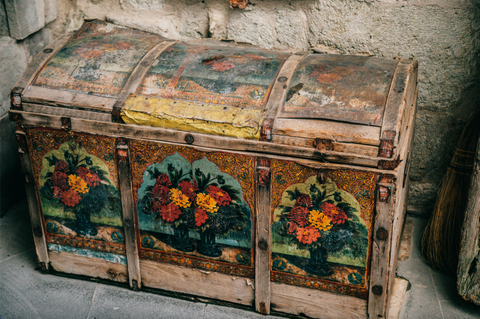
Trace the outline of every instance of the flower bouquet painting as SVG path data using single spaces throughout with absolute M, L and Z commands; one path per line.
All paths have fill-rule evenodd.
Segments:
M 290 254 L 296 254 L 310 259 L 302 268 L 308 273 L 320 276 L 330 276 L 333 272 L 327 259 L 334 256 L 339 260 L 359 259 L 356 263 L 365 264 L 366 260 L 368 244 L 368 232 L 364 221 L 360 216 L 360 206 L 353 196 L 343 190 L 339 190 L 335 184 L 329 180 L 324 184 L 319 184 L 315 176 L 312 176 L 303 183 L 296 184 L 289 187 L 283 192 L 281 204 L 276 207 L 273 228 L 274 233 L 273 242 L 273 250 Z M 287 250 L 278 247 L 289 246 Z
M 61 145 L 59 149 L 47 153 L 43 159 L 43 169 L 40 175 L 40 182 L 43 183 L 40 189 L 40 195 L 42 202 L 42 207 L 45 215 L 60 217 L 66 220 L 74 218 L 76 222 L 72 228 L 79 236 L 97 236 L 97 229 L 91 220 L 93 215 L 98 224 L 121 225 L 121 216 L 120 201 L 118 191 L 110 179 L 108 168 L 99 158 L 87 153 L 83 147 L 72 140 Z
M 173 231 L 166 243 L 172 247 L 183 252 L 191 252 L 196 251 L 204 256 L 218 257 L 223 254 L 216 241 L 217 234 L 227 238 L 229 234 L 244 230 L 247 218 L 241 187 L 233 177 L 220 171 L 218 167 L 207 159 L 198 160 L 191 164 L 187 159 L 177 153 L 166 157 L 161 163 L 156 163 L 149 166 L 144 173 L 144 181 L 139 190 L 139 198 L 137 209 L 140 214 L 139 219 L 140 228 L 147 230 L 155 230 L 165 233 Z M 199 234 L 198 244 L 193 240 L 194 234 Z

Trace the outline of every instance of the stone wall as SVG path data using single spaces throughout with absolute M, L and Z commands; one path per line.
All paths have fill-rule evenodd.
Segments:
M 438 184 L 445 172 L 463 126 L 469 114 L 480 103 L 480 0 L 258 0 L 252 0 L 244 10 L 230 8 L 228 0 L 57 0 L 57 19 L 46 27 L 56 36 L 79 27 L 85 18 L 97 18 L 163 35 L 172 39 L 190 41 L 200 38 L 230 39 L 239 42 L 248 42 L 263 48 L 305 50 L 315 45 L 340 53 L 366 53 L 385 58 L 413 58 L 419 60 L 419 84 L 418 107 L 411 173 L 411 192 L 408 208 L 410 212 L 425 215 L 430 213 Z
M 53 21 L 55 13 L 55 6 L 52 0 L 45 1 L 41 0 L 35 1 L 29 0 L 6 0 L 0 2 L 0 216 L 4 215 L 9 207 L 24 196 L 23 178 L 21 174 L 15 134 L 15 124 L 9 120 L 8 111 L 10 104 L 10 92 L 24 71 L 28 64 L 40 50 L 52 41 L 50 29 L 45 27 L 46 23 Z M 34 8 L 41 8 L 40 13 L 31 7 L 36 2 Z

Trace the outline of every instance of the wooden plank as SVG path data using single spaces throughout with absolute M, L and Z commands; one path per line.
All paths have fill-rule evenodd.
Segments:
M 405 96 L 405 110 L 401 120 L 399 133 L 398 140 L 398 145 L 395 146 L 394 156 L 399 156 L 400 160 L 402 160 L 402 154 L 406 154 L 403 150 L 409 146 L 409 137 L 410 132 L 414 130 L 414 121 L 411 123 L 412 114 L 413 112 L 413 118 L 415 121 L 416 111 L 418 91 L 417 83 L 418 69 L 415 68 L 410 78 L 407 88 L 407 93 Z
M 112 281 L 124 283 L 128 281 L 127 266 L 119 263 L 114 263 L 98 258 L 92 258 L 81 256 L 68 252 L 56 252 L 50 251 L 48 255 L 50 259 L 50 266 L 56 271 L 69 274 L 87 276 L 93 278 L 107 279 Z
M 270 141 L 272 138 L 272 130 L 274 122 L 280 110 L 284 103 L 288 85 L 290 82 L 293 74 L 298 64 L 307 54 L 290 55 L 289 57 L 285 62 L 278 74 L 267 103 L 265 107 L 266 111 L 261 131 L 261 140 L 266 141 Z
M 26 102 L 42 104 L 61 107 L 85 109 L 89 109 L 97 111 L 106 112 L 110 113 L 116 100 L 113 98 L 109 98 L 73 92 L 34 86 L 29 86 L 24 92 L 22 99 L 22 102 Z
M 317 290 L 293 286 L 279 283 L 276 283 L 271 286 L 272 297 L 271 295 L 271 305 L 272 311 L 275 311 L 299 315 L 310 318 L 328 318 L 333 319 L 337 318 L 342 319 L 346 318 L 353 319 L 366 318 L 367 314 L 367 301 L 350 296 L 344 296 L 324 291 Z
M 29 146 L 27 145 L 27 141 L 25 133 L 21 128 L 17 128 L 16 133 L 20 158 L 21 167 L 25 177 L 25 184 L 30 218 L 38 261 L 41 269 L 47 272 L 49 265 L 49 260 L 45 235 L 45 229 L 43 223 L 43 218 L 36 186 L 37 184 L 33 172 L 32 164 L 30 159 Z
M 376 206 L 376 210 L 373 236 L 370 279 L 368 305 L 368 310 L 369 318 L 374 318 L 385 317 L 387 297 L 387 284 L 390 276 L 395 274 L 389 274 L 390 254 L 393 226 L 392 220 L 395 212 L 395 203 L 396 185 L 386 179 L 382 179 L 378 184 L 377 191 Z
M 121 123 L 123 122 L 120 115 L 120 112 L 123 106 L 123 105 L 129 94 L 135 93 L 138 87 L 142 82 L 147 72 L 156 58 L 166 49 L 178 41 L 163 41 L 151 49 L 142 59 L 132 72 L 129 77 L 127 81 L 122 89 L 114 106 L 112 110 L 112 121 Z
M 74 118 L 87 119 L 99 121 L 104 122 L 109 122 L 111 119 L 111 115 L 107 113 L 81 110 L 76 109 L 62 108 L 51 106 L 36 104 L 28 103 L 21 104 L 25 112 L 36 113 L 56 116 Z
M 256 199 L 255 208 L 256 213 L 255 226 L 255 307 L 256 311 L 265 314 L 270 314 L 270 298 L 271 294 L 270 287 L 271 283 L 270 279 L 271 267 L 271 206 L 270 202 L 271 198 L 271 187 L 270 164 L 270 159 L 259 157 L 256 163 L 256 175 L 255 197 Z
M 50 59 L 52 57 L 69 41 L 73 34 L 73 32 L 70 32 L 54 40 L 35 56 L 35 58 L 29 64 L 23 73 L 21 77 L 16 83 L 14 87 L 20 88 L 24 91 L 30 84 L 37 74 Z
M 140 85 L 144 78 L 151 65 L 160 54 L 166 49 L 178 41 L 163 41 L 151 49 L 142 59 L 133 71 L 124 86 L 118 97 L 118 101 L 125 101 L 129 94 L 135 93 L 139 85 Z
M 412 92 L 409 85 L 409 84 L 414 82 L 416 86 L 416 78 L 418 63 L 416 60 L 401 59 L 398 64 L 395 73 L 394 78 L 390 87 L 388 98 L 386 103 L 384 117 L 381 132 L 381 138 L 385 137 L 386 132 L 391 131 L 396 133 L 393 143 L 394 148 L 398 146 L 400 130 L 401 120 L 406 108 L 406 96 Z M 413 90 L 414 95 L 415 90 Z
M 457 291 L 463 298 L 480 306 L 480 141 L 479 139 L 475 156 L 474 165 L 468 196 L 467 206 L 461 232 L 460 245 L 459 262 L 457 274 Z
M 128 270 L 128 276 L 130 287 L 134 290 L 139 290 L 141 287 L 141 280 L 139 259 L 137 231 L 137 223 L 135 213 L 135 203 L 133 198 L 132 183 L 132 177 L 129 158 L 130 158 L 128 141 L 123 139 L 117 139 L 117 153 L 119 177 L 119 188 L 121 196 L 122 208 L 123 223 L 125 238 L 125 242 Z
M 391 276 L 389 276 L 386 291 L 387 296 L 386 309 L 386 317 L 389 318 L 389 313 L 396 271 L 401 240 L 402 231 L 405 219 L 408 195 L 409 191 L 409 178 L 410 154 L 413 142 L 415 116 L 416 114 L 416 97 L 413 101 L 415 104 L 411 105 L 411 109 L 408 113 L 410 117 L 408 121 L 405 121 L 410 129 L 408 131 L 404 131 L 405 142 L 400 151 L 399 156 L 402 160 L 400 165 L 397 169 L 399 173 L 398 177 L 396 180 L 396 187 L 397 191 L 396 198 L 395 213 L 392 222 L 392 239 L 389 269 L 388 271 Z
M 344 143 L 334 142 L 332 143 L 334 151 L 344 153 L 348 153 L 376 157 L 378 153 L 378 146 L 362 145 L 363 144 Z M 315 148 L 314 144 L 315 138 L 292 137 L 288 136 L 277 135 L 273 135 L 272 139 L 272 143 L 282 144 L 302 147 L 311 148 Z
M 272 134 L 308 138 L 319 138 L 328 139 L 337 142 L 343 142 L 363 144 L 368 145 L 379 146 L 380 142 L 380 127 L 369 126 L 323 120 L 299 119 L 276 118 Z
M 187 144 L 185 141 L 187 135 L 194 137 L 193 145 L 205 147 L 209 147 L 220 150 L 233 150 L 273 154 L 281 154 L 298 158 L 306 158 L 322 162 L 341 163 L 363 166 L 374 168 L 378 167 L 379 158 L 375 157 L 330 151 L 320 152 L 314 149 L 275 144 L 268 142 L 238 139 L 233 139 L 229 137 L 225 137 L 198 133 L 194 133 L 144 126 L 109 123 L 73 118 L 71 118 L 72 130 L 80 132 L 85 132 L 89 133 L 96 132 L 99 134 L 120 137 L 130 137 L 141 138 L 151 140 Z M 54 128 L 61 128 L 61 118 L 57 117 L 11 110 L 10 113 L 15 114 L 21 114 L 23 118 L 22 124 L 27 125 L 31 125 L 50 126 Z M 384 159 L 388 162 L 394 162 L 394 159 Z
M 146 287 L 154 288 L 183 293 L 226 301 L 243 305 L 252 306 L 254 302 L 254 281 L 250 279 L 212 272 L 189 268 L 146 260 L 141 260 L 140 262 L 143 284 Z

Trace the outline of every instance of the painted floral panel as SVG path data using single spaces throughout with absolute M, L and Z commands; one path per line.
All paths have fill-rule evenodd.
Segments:
M 375 173 L 347 170 L 338 170 L 326 171 L 326 181 L 319 181 L 315 170 L 292 162 L 282 161 L 274 161 L 272 165 L 272 174 L 274 181 L 272 188 L 272 281 L 341 293 L 366 298 L 369 268 L 370 248 L 375 193 L 376 177 Z
M 132 141 L 133 175 L 138 223 L 141 246 L 141 258 L 249 277 L 253 277 L 253 264 L 252 235 L 253 180 L 254 164 L 253 157 L 217 152 L 203 152 L 184 147 L 146 142 Z
M 118 188 L 118 182 L 115 149 L 115 139 L 111 138 L 56 130 L 36 128 L 27 130 L 27 135 L 31 151 L 32 162 L 37 183 L 46 232 L 46 238 L 49 250 L 88 254 L 95 257 L 125 263 L 124 258 L 118 256 L 125 255 L 124 236 L 121 206 Z

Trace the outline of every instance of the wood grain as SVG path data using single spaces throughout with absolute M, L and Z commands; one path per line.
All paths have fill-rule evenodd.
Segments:
M 270 206 L 271 196 L 270 169 L 270 160 L 265 158 L 260 158 L 257 160 L 256 173 L 257 171 L 255 190 L 255 200 L 256 198 L 255 209 L 256 213 L 255 220 L 255 284 L 255 307 L 256 311 L 265 314 L 270 314 L 270 298 L 271 294 L 270 287 L 271 283 L 270 279 L 271 265 L 271 204 Z M 259 175 L 264 174 L 263 180 Z
M 137 231 L 137 223 L 135 213 L 135 203 L 133 198 L 132 183 L 132 177 L 129 158 L 130 158 L 130 154 L 128 145 L 128 141 L 121 139 L 117 139 L 117 153 L 119 177 L 119 189 L 121 197 L 123 223 L 125 238 L 125 244 L 127 259 L 129 284 L 132 289 L 137 290 L 141 288 L 141 279 L 140 270 Z
M 35 58 L 29 64 L 20 78 L 17 82 L 14 87 L 19 87 L 24 89 L 23 94 L 28 86 L 29 86 L 37 74 L 50 59 L 52 57 L 68 42 L 73 35 L 73 32 L 70 32 L 54 40 L 35 56 Z M 53 50 L 50 52 L 48 51 Z
M 19 145 L 18 149 L 22 171 L 25 177 L 25 185 L 30 218 L 38 261 L 42 270 L 47 271 L 49 266 L 49 260 L 45 235 L 45 229 L 43 223 L 43 218 L 40 206 L 40 201 L 37 193 L 35 177 L 34 177 L 32 165 L 30 158 L 30 154 L 29 150 L 31 146 L 27 144 L 26 136 L 24 131 L 19 128 L 16 131 L 17 140 Z
M 288 85 L 290 82 L 293 74 L 298 64 L 307 54 L 301 54 L 299 55 L 292 55 L 287 59 L 279 72 L 273 85 L 272 90 L 265 107 L 266 111 L 264 121 L 262 125 L 262 140 L 270 141 L 272 138 L 272 126 L 280 110 L 284 103 Z
M 183 293 L 226 301 L 251 306 L 254 304 L 254 281 L 250 279 L 246 278 L 232 276 L 220 273 L 210 272 L 173 265 L 146 260 L 141 260 L 140 263 L 143 285 L 148 287 Z
M 22 105 L 25 112 L 42 114 L 56 116 L 74 118 L 86 119 L 98 121 L 103 122 L 108 122 L 111 120 L 111 116 L 109 113 L 89 111 L 83 110 L 64 108 L 57 107 L 45 105 L 28 103 L 23 103 Z
M 72 130 L 87 133 L 96 132 L 99 134 L 118 137 L 136 138 L 177 143 L 186 145 L 185 138 L 188 134 L 194 137 L 194 145 L 204 147 L 220 150 L 232 150 L 272 154 L 281 154 L 298 158 L 305 158 L 327 163 L 342 163 L 376 168 L 380 158 L 369 156 L 352 154 L 348 154 L 332 151 L 328 151 L 320 152 L 315 149 L 276 144 L 268 142 L 246 140 L 198 133 L 178 131 L 170 129 L 165 129 L 153 127 L 100 122 L 76 118 L 71 118 Z M 12 110 L 9 112 L 22 115 L 24 125 L 33 125 L 46 126 L 54 128 L 61 128 L 61 117 Z M 393 161 L 393 159 L 387 159 L 384 161 Z
M 379 146 L 380 142 L 380 128 L 378 127 L 323 120 L 301 119 L 295 119 L 277 118 L 273 128 L 273 135 L 279 135 L 308 138 L 319 138 L 328 139 L 337 142 L 343 142 L 363 144 L 368 145 Z
M 154 60 L 166 49 L 178 41 L 163 41 L 155 46 L 145 55 L 132 72 L 125 84 L 118 97 L 117 101 L 125 101 L 129 94 L 135 93 L 138 87 L 141 83 Z
M 376 210 L 374 225 L 372 248 L 371 267 L 368 304 L 368 310 L 369 318 L 374 318 L 385 317 L 387 297 L 387 284 L 389 277 L 396 275 L 389 273 L 390 258 L 393 224 L 392 220 L 395 213 L 395 200 L 396 188 L 394 183 L 385 183 L 379 182 L 377 187 Z M 390 191 L 390 195 L 387 201 L 380 201 L 380 189 L 382 186 Z M 379 228 L 384 228 L 387 232 L 387 236 L 383 239 L 377 236 Z M 378 286 L 381 291 L 378 291 Z
M 98 258 L 90 258 L 73 254 L 68 252 L 57 252 L 49 251 L 50 265 L 55 271 L 70 274 L 87 276 L 93 278 L 107 279 L 112 281 L 124 283 L 128 281 L 127 266 L 119 263 L 114 263 Z
M 336 152 L 346 153 L 376 157 L 378 153 L 378 147 L 376 146 L 348 143 L 333 142 L 333 147 Z M 314 143 L 315 139 L 314 137 L 308 138 L 298 137 L 294 137 L 278 135 L 273 135 L 272 143 L 289 145 L 294 146 L 309 148 L 315 148 Z
M 27 102 L 47 105 L 61 107 L 71 108 L 88 109 L 110 113 L 116 100 L 117 99 L 111 98 L 103 97 L 80 93 L 66 91 L 62 91 L 55 89 L 34 86 L 30 86 L 23 92 L 22 102 Z
M 299 315 L 311 318 L 319 318 L 342 319 L 347 318 L 351 319 L 362 318 L 366 318 L 367 314 L 367 301 L 349 296 L 344 296 L 328 292 L 276 283 L 271 286 L 272 297 L 271 295 L 271 303 L 272 311 L 276 311 Z
M 390 87 L 389 94 L 387 99 L 382 127 L 381 135 L 382 137 L 385 131 L 393 131 L 397 133 L 394 142 L 394 147 L 398 147 L 399 137 L 401 133 L 401 120 L 405 112 L 409 112 L 409 106 L 407 103 L 407 96 L 410 94 L 415 94 L 415 89 L 410 88 L 412 84 L 416 87 L 416 77 L 418 65 L 418 62 L 414 60 L 401 59 L 398 64 Z M 406 115 L 406 119 L 408 119 L 408 115 Z
M 400 248 L 402 231 L 404 225 L 406 212 L 407 202 L 409 191 L 409 181 L 410 153 L 413 143 L 414 125 L 416 114 L 416 94 L 410 106 L 409 118 L 406 122 L 406 127 L 410 127 L 410 130 L 404 131 L 404 144 L 400 147 L 399 156 L 401 159 L 401 163 L 397 169 L 399 173 L 396 182 L 397 193 L 395 196 L 396 201 L 395 208 L 395 212 L 392 223 L 392 240 L 390 256 L 390 260 L 388 272 L 393 275 L 388 277 L 387 288 L 386 315 L 388 319 L 394 282 Z

